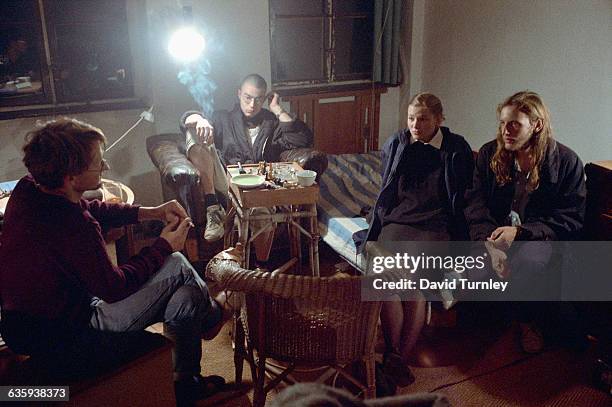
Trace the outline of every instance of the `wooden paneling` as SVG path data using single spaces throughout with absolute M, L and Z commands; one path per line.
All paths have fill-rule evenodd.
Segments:
M 304 93 L 299 95 L 299 91 L 293 90 L 278 91 L 291 105 L 291 112 L 307 124 L 314 134 L 314 145 L 315 149 L 331 154 L 352 153 L 360 153 L 377 149 L 378 145 L 378 136 L 380 105 L 380 93 L 386 92 L 386 87 L 363 88 L 348 90 L 341 90 L 336 88 L 332 91 L 325 91 L 309 89 L 303 89 Z
M 315 100 L 311 98 L 307 97 L 297 97 L 296 99 L 297 103 L 297 107 L 295 112 L 299 112 L 298 118 L 306 123 L 310 129 L 314 131 L 314 106 Z
M 315 135 L 315 149 L 331 154 L 350 153 L 356 153 L 360 151 L 360 147 L 358 144 L 359 128 L 357 120 L 358 114 L 358 110 L 355 102 L 338 102 L 336 103 L 316 104 L 315 111 L 316 123 L 314 131 Z

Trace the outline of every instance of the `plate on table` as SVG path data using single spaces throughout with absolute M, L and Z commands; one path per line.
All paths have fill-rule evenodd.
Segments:
M 232 177 L 232 182 L 239 187 L 243 189 L 252 189 L 257 188 L 263 185 L 265 181 L 265 177 L 261 175 L 249 174 L 240 174 Z

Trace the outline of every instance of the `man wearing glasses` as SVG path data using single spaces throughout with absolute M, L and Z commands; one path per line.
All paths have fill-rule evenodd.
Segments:
M 181 130 L 186 136 L 186 148 L 188 157 L 200 174 L 200 182 L 207 209 L 206 227 L 203 238 L 210 242 L 223 238 L 225 212 L 217 198 L 216 192 L 227 194 L 227 181 L 223 165 L 254 163 L 261 161 L 278 162 L 282 151 L 312 146 L 313 135 L 306 125 L 285 112 L 279 103 L 279 95 L 273 92 L 267 94 L 267 83 L 259 74 L 250 74 L 242 80 L 237 93 L 239 103 L 230 111 L 222 110 L 213 112 L 212 117 L 206 117 L 204 113 L 193 111 L 186 112 L 181 119 L 180 126 Z M 263 233 L 261 239 L 255 240 L 255 249 L 258 263 L 263 264 L 268 260 L 273 232 Z M 269 100 L 269 109 L 264 109 L 263 104 Z
M 181 253 L 192 221 L 177 200 L 152 207 L 83 199 L 83 193 L 101 187 L 102 173 L 110 168 L 103 157 L 107 140 L 101 130 L 79 120 L 63 118 L 51 121 L 27 134 L 23 161 L 29 172 L 17 184 L 8 201 L 0 243 L 0 292 L 2 335 L 9 347 L 17 353 L 32 355 L 57 372 L 71 376 L 113 367 L 134 349 L 113 334 L 141 331 L 153 323 L 164 322 L 165 332 L 174 342 L 174 376 L 177 401 L 201 399 L 222 388 L 224 381 L 220 376 L 201 377 L 202 338 L 211 340 L 221 327 L 225 299 L 222 294 L 213 300 L 206 284 Z M 166 223 L 158 239 L 120 266 L 115 266 L 107 255 L 102 231 L 146 220 L 160 220 Z

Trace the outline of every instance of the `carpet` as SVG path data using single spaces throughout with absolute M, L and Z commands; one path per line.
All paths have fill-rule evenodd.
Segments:
M 422 364 L 428 360 L 427 353 L 444 348 L 450 365 L 438 367 L 426 367 L 410 366 L 417 379 L 414 383 L 398 390 L 401 394 L 437 391 L 447 395 L 453 406 L 488 406 L 499 407 L 522 406 L 565 406 L 596 407 L 612 406 L 612 401 L 607 394 L 593 387 L 590 383 L 593 355 L 592 350 L 578 353 L 558 348 L 551 348 L 538 355 L 526 355 L 521 352 L 516 341 L 515 333 L 511 327 L 490 326 L 485 328 L 467 328 L 463 330 L 427 330 L 417 345 L 420 360 L 414 362 Z M 203 342 L 202 374 L 220 374 L 230 383 L 234 383 L 233 353 L 228 324 L 213 341 Z M 252 395 L 250 370 L 245 363 L 242 388 L 231 390 L 199 402 L 198 406 L 251 406 Z M 270 392 L 268 400 L 272 399 L 276 393 Z

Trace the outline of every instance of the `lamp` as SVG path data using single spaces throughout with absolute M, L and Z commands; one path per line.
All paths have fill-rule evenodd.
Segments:
M 193 62 L 199 58 L 204 50 L 206 45 L 205 39 L 195 28 L 192 24 L 193 20 L 191 6 L 183 6 L 183 20 L 186 25 L 172 34 L 168 46 L 168 50 L 171 55 L 180 62 L 187 63 Z
M 174 58 L 181 62 L 186 64 L 197 60 L 202 54 L 205 48 L 206 44 L 204 37 L 197 31 L 193 25 L 192 6 L 183 4 L 182 9 L 184 26 L 172 34 L 168 46 L 168 51 Z M 138 120 L 115 141 L 106 149 L 106 153 L 113 148 L 119 143 L 135 128 L 144 120 L 153 123 L 154 119 L 153 110 L 154 104 L 149 109 L 142 112 L 139 116 Z M 187 2 L 190 0 L 183 0 Z

